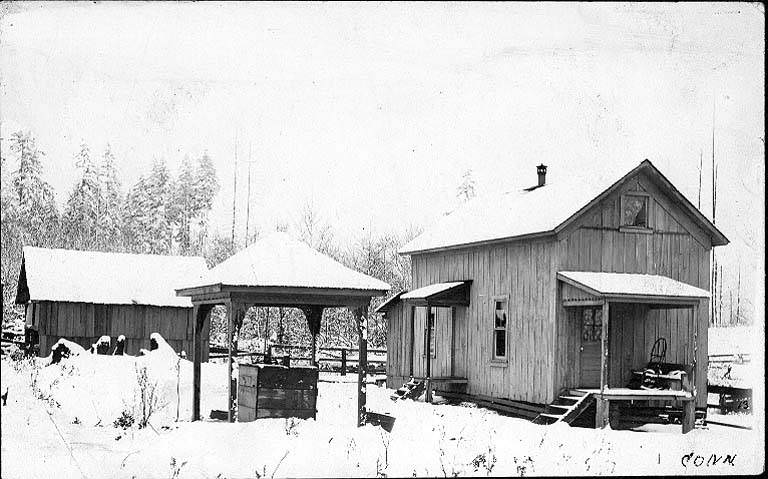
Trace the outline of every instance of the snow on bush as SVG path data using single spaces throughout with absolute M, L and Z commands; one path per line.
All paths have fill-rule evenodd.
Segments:
M 51 350 L 50 361 L 52 364 L 57 363 L 62 359 L 67 357 L 80 355 L 85 353 L 85 349 L 80 345 L 65 339 L 61 338 L 52 346 Z
M 191 399 L 192 365 L 189 361 L 179 358 L 171 346 L 156 332 L 151 337 L 156 348 L 139 357 L 103 354 L 89 355 L 83 347 L 65 339 L 60 339 L 52 349 L 52 357 L 60 353 L 59 362 L 52 362 L 50 357 L 43 360 L 47 365 L 39 368 L 35 378 L 35 386 L 49 396 L 71 420 L 75 418 L 87 425 L 111 425 L 118 419 L 130 415 L 138 427 L 143 427 L 153 420 L 165 422 L 188 417 Z M 215 379 L 208 374 L 207 381 Z M 204 364 L 203 371 L 208 369 Z M 220 409 L 226 408 L 216 405 Z
M 99 339 L 95 344 L 97 354 L 108 354 L 111 344 L 111 340 L 110 336 L 103 335 Z

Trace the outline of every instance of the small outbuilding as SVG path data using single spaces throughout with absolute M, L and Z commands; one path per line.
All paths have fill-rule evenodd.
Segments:
M 192 301 L 188 298 L 175 296 L 175 288 L 197 278 L 202 278 L 208 270 L 203 257 L 188 257 L 50 249 L 27 246 L 23 248 L 23 255 L 15 303 L 25 306 L 26 327 L 38 333 L 40 356 L 46 356 L 58 339 L 65 338 L 87 349 L 103 336 L 109 336 L 113 342 L 120 335 L 125 335 L 125 354 L 138 354 L 141 348 L 150 349 L 150 334 L 157 332 L 177 351 L 186 351 L 191 354 L 193 333 Z M 202 358 L 207 361 L 209 332 L 203 331 Z

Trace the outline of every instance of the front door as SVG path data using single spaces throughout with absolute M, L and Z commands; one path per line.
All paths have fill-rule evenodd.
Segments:
M 580 317 L 581 325 L 580 370 L 580 387 L 589 388 L 593 388 L 600 387 L 600 379 L 602 323 L 602 307 L 586 307 L 581 309 Z

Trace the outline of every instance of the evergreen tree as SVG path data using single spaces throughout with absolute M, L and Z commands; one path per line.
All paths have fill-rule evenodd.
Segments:
M 101 194 L 97 166 L 91 157 L 90 149 L 86 143 L 82 143 L 79 152 L 75 158 L 75 164 L 81 175 L 74 187 L 68 199 L 62 219 L 62 225 L 66 240 L 66 247 L 78 249 L 91 249 L 99 245 L 98 230 L 99 216 L 101 208 Z
M 177 228 L 176 238 L 183 253 L 189 252 L 191 248 L 192 229 L 194 225 L 198 225 L 201 231 L 205 231 L 206 227 L 207 214 L 211 209 L 214 198 L 218 192 L 219 186 L 214 167 L 211 159 L 206 152 L 197 160 L 194 166 L 187 156 L 182 163 L 175 186 L 173 206 L 171 215 Z
M 12 183 L 18 202 L 18 216 L 22 243 L 35 246 L 52 246 L 56 244 L 58 239 L 58 213 L 52 187 L 42 179 L 42 169 L 41 158 L 45 153 L 37 148 L 35 139 L 30 132 L 19 131 L 11 135 L 10 144 L 10 149 L 18 154 L 19 169 L 14 172 Z
M 111 146 L 107 144 L 98 168 L 100 199 L 100 211 L 98 217 L 99 238 L 101 239 L 100 247 L 111 250 L 121 249 L 121 224 L 123 201 L 119 177 L 115 162 L 115 158 L 111 150 Z

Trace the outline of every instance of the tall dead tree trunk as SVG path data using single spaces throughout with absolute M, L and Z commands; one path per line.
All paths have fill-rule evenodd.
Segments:
M 738 273 L 737 288 L 737 297 L 736 314 L 736 318 L 737 324 L 741 324 L 740 305 L 740 263 L 739 265 Z
M 231 243 L 234 248 L 235 242 L 235 232 L 236 212 L 237 178 L 237 136 L 235 136 L 234 158 L 233 181 L 233 200 L 232 215 L 231 238 Z

